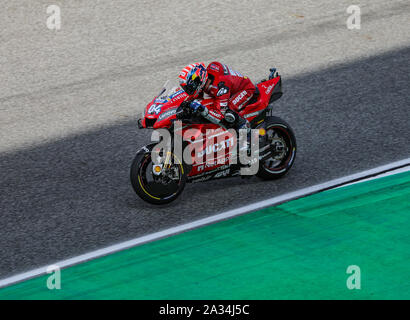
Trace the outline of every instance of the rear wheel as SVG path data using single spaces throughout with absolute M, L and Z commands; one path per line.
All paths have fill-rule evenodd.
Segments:
M 287 173 L 293 165 L 296 155 L 297 146 L 296 145 L 296 139 L 292 129 L 285 121 L 277 117 L 267 117 L 265 121 L 266 138 L 266 142 L 270 147 L 272 154 L 269 158 L 264 160 L 259 163 L 259 169 L 257 176 L 263 179 L 276 179 L 281 177 Z
M 182 162 L 171 152 L 170 158 L 173 159 L 172 164 L 166 169 L 164 165 L 159 167 L 154 164 L 151 158 L 151 152 L 154 146 L 155 145 L 150 145 L 143 148 L 138 152 L 133 161 L 131 166 L 130 175 L 131 183 L 135 192 L 144 200 L 153 204 L 165 204 L 173 201 L 178 197 L 185 187 L 187 172 Z

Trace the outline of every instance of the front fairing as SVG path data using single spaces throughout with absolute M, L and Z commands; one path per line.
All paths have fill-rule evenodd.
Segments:
M 175 114 L 178 107 L 188 96 L 179 86 L 170 86 L 167 82 L 164 86 L 159 95 L 155 98 L 145 107 L 141 123 L 144 128 L 154 128 L 170 127 L 172 123 L 172 120 L 176 118 Z

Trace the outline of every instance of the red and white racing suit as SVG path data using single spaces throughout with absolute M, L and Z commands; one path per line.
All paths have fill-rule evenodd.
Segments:
M 247 102 L 251 99 L 255 92 L 255 87 L 249 78 L 232 69 L 226 65 L 219 62 L 213 62 L 208 65 L 207 69 L 208 77 L 211 81 L 210 85 L 204 89 L 204 92 L 215 100 L 215 102 L 211 108 L 209 108 L 208 119 L 218 124 L 224 117 L 224 113 L 228 108 L 238 113 L 246 106 Z

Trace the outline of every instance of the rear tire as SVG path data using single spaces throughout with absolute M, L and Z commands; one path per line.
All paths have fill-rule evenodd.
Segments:
M 285 175 L 290 169 L 295 161 L 297 148 L 295 135 L 291 127 L 285 121 L 278 117 L 271 116 L 265 119 L 265 128 L 268 140 L 274 153 L 272 157 L 259 163 L 259 170 L 256 175 L 261 178 L 267 180 L 277 179 Z M 268 137 L 272 134 L 271 138 Z

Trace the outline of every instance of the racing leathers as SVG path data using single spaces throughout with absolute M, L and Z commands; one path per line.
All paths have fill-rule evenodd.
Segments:
M 238 130 L 244 128 L 249 128 L 249 122 L 239 115 L 239 114 L 253 96 L 255 92 L 255 87 L 249 78 L 236 71 L 233 70 L 226 65 L 219 62 L 212 62 L 207 66 L 208 82 L 202 91 L 215 100 L 212 107 L 204 109 L 201 114 L 211 122 L 227 127 L 232 127 Z

